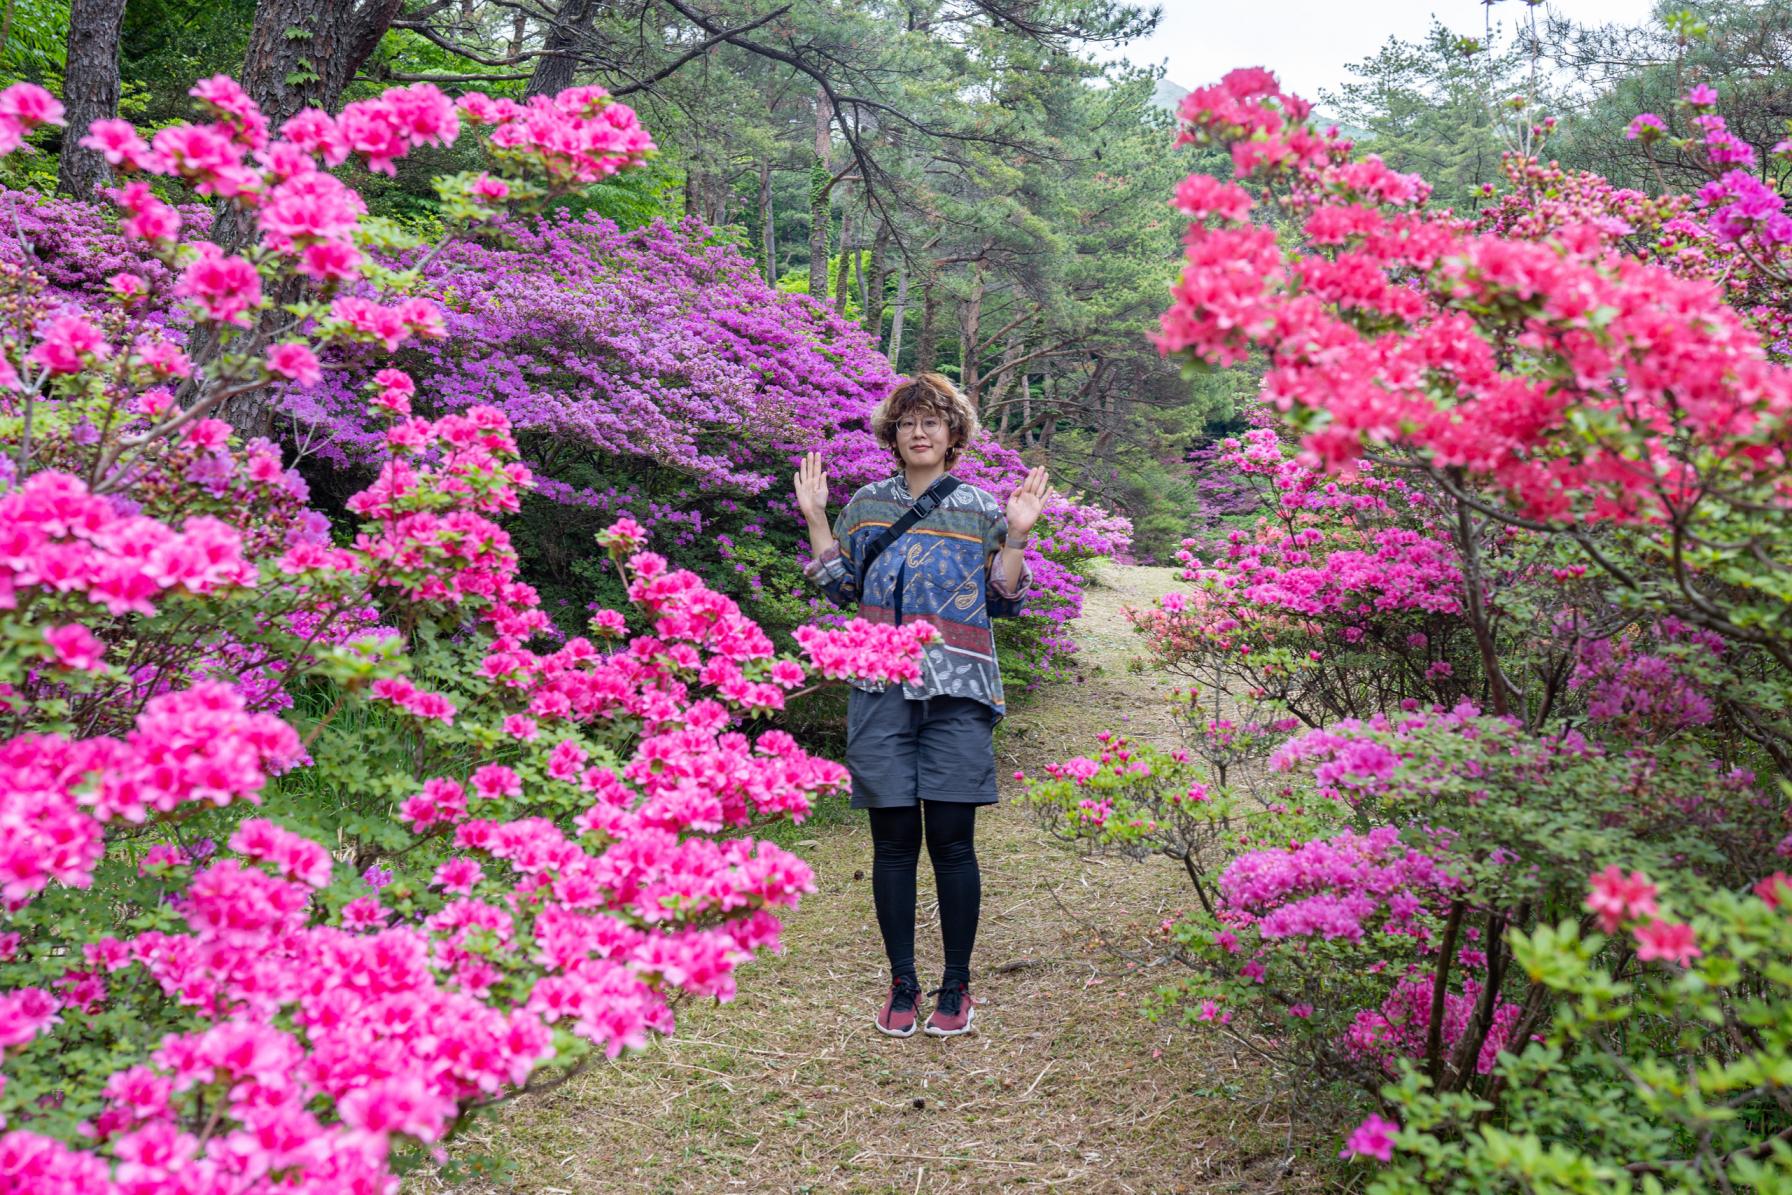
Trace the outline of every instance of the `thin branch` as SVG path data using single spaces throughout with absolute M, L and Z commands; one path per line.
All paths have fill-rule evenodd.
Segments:
M 451 83 L 481 83 L 527 81 L 531 74 L 490 75 L 468 74 L 453 75 L 381 71 L 375 76 L 360 76 L 371 81 Z
M 691 48 L 672 63 L 653 74 L 611 91 L 612 96 L 621 97 L 646 88 L 669 77 L 695 58 L 722 42 L 731 41 L 734 37 L 764 25 L 789 12 L 791 5 L 785 5 L 741 26 L 713 34 Z

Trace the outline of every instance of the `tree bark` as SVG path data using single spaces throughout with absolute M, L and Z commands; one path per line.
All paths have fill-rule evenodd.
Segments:
M 818 89 L 815 100 L 814 162 L 811 174 L 810 192 L 811 218 L 809 276 L 809 294 L 818 303 L 825 304 L 827 300 L 829 225 L 829 184 L 832 175 L 831 158 L 831 105 L 825 92 Z
M 401 0 L 258 0 L 243 72 L 244 89 L 258 103 L 274 129 L 304 108 L 314 106 L 333 111 L 354 74 L 372 54 L 400 8 Z
M 904 326 L 908 302 L 909 279 L 905 261 L 899 260 L 897 264 L 897 290 L 892 313 L 892 324 L 888 350 L 888 359 L 893 369 L 898 367 L 902 346 Z
M 709 223 L 712 228 L 722 228 L 731 222 L 730 200 L 733 194 L 724 176 L 713 172 L 707 175 L 707 181 L 710 198 L 710 209 Z
M 916 372 L 925 372 L 934 369 L 937 349 L 937 303 L 935 298 L 936 272 L 930 265 L 922 284 L 922 320 L 917 355 Z
M 959 304 L 960 364 L 959 389 L 975 407 L 979 405 L 980 378 L 978 353 L 976 349 L 982 303 L 985 291 L 982 267 L 974 267 L 969 295 Z
M 888 224 L 880 220 L 872 242 L 869 277 L 861 271 L 862 295 L 862 325 L 871 337 L 874 344 L 881 344 L 882 328 L 888 273 L 888 247 L 891 235 Z
M 843 202 L 843 209 L 840 248 L 840 263 L 836 281 L 836 290 L 834 302 L 836 313 L 843 316 L 846 309 L 851 277 L 857 254 L 852 242 L 852 216 L 850 208 L 845 208 Z
M 400 9 L 402 0 L 258 0 L 241 81 L 246 92 L 258 105 L 274 131 L 307 106 L 334 112 L 349 81 L 374 51 Z M 212 230 L 212 239 L 228 252 L 239 250 L 249 239 L 249 222 L 239 211 L 222 205 Z
M 574 85 L 575 73 L 581 60 L 580 47 L 591 40 L 598 11 L 597 0 L 564 0 L 557 10 L 544 40 L 543 55 L 537 58 L 525 91 L 525 98 L 537 95 L 554 95 Z
M 1023 345 L 1023 336 L 1018 328 L 1009 332 L 1005 342 L 1001 366 L 994 373 L 995 380 L 980 408 L 987 413 L 982 416 L 999 441 L 1001 430 L 1008 422 L 1010 402 L 1007 397 L 1017 379 L 1025 386 L 1025 373 L 1011 366 L 1020 358 Z
M 334 112 L 349 81 L 372 54 L 397 14 L 403 0 L 258 0 L 242 76 L 243 88 L 258 105 L 274 130 L 308 106 Z M 264 390 L 241 395 L 227 404 L 222 414 L 244 439 L 270 433 L 273 413 Z M 249 219 L 232 206 L 222 205 L 212 228 L 212 239 L 228 252 L 236 252 L 248 242 L 252 228 Z M 195 356 L 195 364 L 203 368 L 209 355 L 203 350 Z
M 110 180 L 110 170 L 101 154 L 78 145 L 93 121 L 116 118 L 121 90 L 119 54 L 125 0 L 71 0 L 63 94 L 66 122 L 58 164 L 58 193 L 81 199 L 92 199 L 95 188 Z
M 759 164 L 758 188 L 758 199 L 762 244 L 762 263 L 768 285 L 775 285 L 778 277 L 777 267 L 775 225 L 772 198 L 772 170 L 770 159 L 762 159 Z

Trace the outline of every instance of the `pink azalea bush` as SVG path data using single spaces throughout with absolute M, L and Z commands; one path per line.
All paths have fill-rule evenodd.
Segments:
M 470 1114 L 528 1091 L 546 1066 L 561 1074 L 670 1030 L 681 999 L 732 997 L 735 969 L 779 943 L 778 913 L 814 887 L 802 860 L 749 833 L 845 786 L 846 771 L 763 725 L 810 676 L 728 597 L 649 549 L 640 526 L 622 519 L 602 536 L 624 600 L 590 619 L 590 635 L 539 642 L 550 623 L 503 525 L 533 482 L 505 413 L 487 404 L 420 416 L 410 375 L 384 366 L 364 394 L 382 429 L 368 484 L 347 498 L 337 534 L 270 442 L 241 444 L 215 412 L 281 378 L 305 386 L 327 353 L 442 335 L 442 310 L 376 260 L 387 233 L 363 221 L 359 196 L 323 168 L 355 160 L 381 171 L 414 146 L 453 140 L 462 122 L 488 127 L 492 170 L 443 183 L 463 225 L 586 184 L 634 161 L 650 144 L 629 111 L 589 88 L 519 104 L 412 87 L 270 128 L 233 82 L 215 78 L 193 89 L 209 120 L 142 138 L 121 121 L 94 127 L 88 139 L 131 179 L 114 191 L 122 236 L 163 268 L 118 272 L 116 294 L 165 296 L 159 313 L 82 308 L 15 266 L 0 353 L 0 414 L 6 465 L 0 489 L 0 827 L 0 1190 L 394 1191 L 400 1154 L 439 1147 Z M 915 635 L 849 625 L 816 642 L 815 668 L 884 681 L 912 672 L 922 643 Z M 185 218 L 144 180 L 172 176 L 229 204 L 255 231 L 237 250 L 180 239 Z M 0 93 L 0 139 L 59 117 L 48 95 L 22 83 Z
M 1368 467 L 1346 482 L 1298 462 L 1267 425 L 1223 442 L 1219 458 L 1231 475 L 1257 487 L 1265 514 L 1251 531 L 1232 529 L 1214 551 L 1191 537 L 1178 554 L 1189 589 L 1177 591 L 1155 608 L 1131 611 L 1132 620 L 1165 666 L 1197 684 L 1272 698 L 1307 719 L 1339 716 L 1410 697 L 1451 701 L 1464 691 L 1463 678 L 1440 668 L 1462 635 L 1463 577 L 1434 492 L 1397 476 L 1383 477 Z M 1370 653 L 1394 665 L 1367 672 L 1360 665 Z

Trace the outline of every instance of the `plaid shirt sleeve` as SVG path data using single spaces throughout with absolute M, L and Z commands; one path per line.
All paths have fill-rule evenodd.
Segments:
M 855 564 L 851 555 L 850 536 L 847 532 L 847 511 L 843 509 L 833 528 L 835 543 L 806 565 L 803 570 L 806 577 L 819 586 L 827 597 L 838 606 L 847 607 L 856 604 L 859 599 Z

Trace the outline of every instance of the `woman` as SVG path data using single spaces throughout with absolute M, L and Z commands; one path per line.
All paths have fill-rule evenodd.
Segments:
M 982 892 L 973 839 L 976 807 L 997 801 L 992 734 L 1005 708 L 989 617 L 1010 612 L 1031 580 L 1021 554 L 1049 491 L 1046 470 L 1034 467 L 1003 508 L 991 494 L 951 477 L 948 472 L 978 428 L 975 409 L 942 374 L 924 373 L 894 390 L 872 413 L 873 432 L 901 466 L 891 478 L 861 487 L 830 528 L 826 518 L 828 488 L 819 453 L 808 453 L 794 479 L 798 505 L 807 523 L 814 559 L 806 571 L 838 605 L 858 604 L 861 618 L 898 625 L 926 621 L 940 632 L 926 649 L 920 681 L 877 691 L 855 687 L 849 696 L 847 765 L 852 777 L 852 807 L 868 809 L 873 843 L 872 886 L 893 983 L 875 1023 L 888 1036 L 909 1037 L 916 1031 L 919 989 L 914 954 L 916 870 L 924 838 L 937 881 L 945 972 L 924 1032 L 955 1037 L 971 1027 L 970 964 Z

